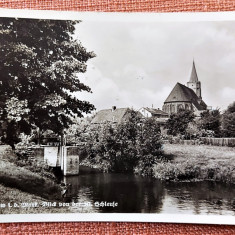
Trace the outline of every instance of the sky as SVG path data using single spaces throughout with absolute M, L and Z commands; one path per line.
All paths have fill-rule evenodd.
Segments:
M 194 60 L 198 76 L 202 89 L 202 97 L 205 103 L 214 109 L 219 107 L 222 111 L 235 100 L 235 22 L 228 21 L 218 22 L 171 22 L 143 21 L 141 17 L 136 20 L 129 21 L 125 20 L 125 15 L 122 15 L 122 19 L 118 20 L 98 20 L 95 18 L 88 20 L 84 20 L 76 26 L 76 37 L 88 51 L 94 51 L 97 56 L 87 62 L 87 73 L 79 75 L 79 79 L 84 83 L 90 87 L 93 93 L 82 92 L 75 94 L 79 99 L 86 100 L 95 105 L 97 111 L 103 109 L 108 109 L 115 105 L 118 108 L 132 107 L 137 110 L 143 107 L 152 107 L 161 109 L 165 100 L 177 82 L 186 85 L 189 80 L 193 61 Z

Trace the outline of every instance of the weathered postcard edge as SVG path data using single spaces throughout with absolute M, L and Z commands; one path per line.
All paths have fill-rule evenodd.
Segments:
M 178 223 L 216 224 L 222 224 L 235 225 L 234 216 L 214 215 L 191 215 L 185 214 L 181 215 L 177 214 L 160 214 L 122 213 L 76 213 L 72 214 L 68 213 L 52 214 L 16 214 L 0 215 L 0 223 L 17 222 L 53 222 L 66 221 L 64 222 L 73 221 L 115 221 L 119 222 L 123 221 L 128 222 L 155 222 Z M 190 21 L 230 21 L 235 20 L 235 12 L 211 12 L 189 13 L 111 13 L 89 12 L 81 12 L 59 11 L 30 10 L 8 9 L 0 9 L 0 17 L 14 17 L 25 18 L 48 19 L 56 19 L 60 20 L 73 19 L 77 19 L 81 16 L 90 19 L 97 15 L 101 16 L 101 22 L 105 17 L 110 16 L 109 21 L 114 20 L 121 15 L 128 15 L 128 17 L 139 18 L 140 15 L 144 15 L 147 19 L 142 19 L 147 21 L 154 18 L 160 22 L 171 21 L 179 21 L 183 22 Z

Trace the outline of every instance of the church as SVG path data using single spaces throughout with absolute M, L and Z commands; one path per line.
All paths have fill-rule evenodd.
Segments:
M 180 83 L 177 83 L 170 93 L 166 100 L 165 101 L 162 110 L 170 115 L 170 114 L 175 113 L 182 109 L 186 110 L 190 110 L 194 111 L 195 115 L 199 116 L 201 112 L 207 110 L 207 106 L 203 100 L 202 101 L 201 88 L 201 83 L 198 79 L 194 61 L 193 60 L 193 64 L 191 74 L 189 81 L 186 86 Z

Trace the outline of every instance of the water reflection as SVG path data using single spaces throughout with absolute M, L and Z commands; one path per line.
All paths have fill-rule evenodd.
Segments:
M 171 210 L 173 214 L 174 213 L 182 213 L 203 214 L 226 215 L 235 215 L 235 199 L 234 197 L 235 193 L 235 189 L 233 185 L 224 184 L 216 182 L 208 181 L 202 182 L 191 182 L 173 183 L 171 182 L 166 184 L 167 196 L 168 200 L 163 210 L 166 213 L 171 203 L 175 207 Z M 169 202 L 172 201 L 172 203 Z
M 234 197 L 235 193 L 235 189 L 228 185 L 220 184 L 214 182 L 174 183 L 163 183 L 152 178 L 138 176 L 130 174 L 102 173 L 96 171 L 85 167 L 81 167 L 80 175 L 75 177 L 65 177 L 64 181 L 68 187 L 66 196 L 66 200 L 76 203 L 90 203 L 90 206 L 81 208 L 81 205 L 72 208 L 74 212 L 103 212 L 138 213 L 179 213 L 202 214 L 218 214 L 235 215 L 235 201 Z M 118 207 L 96 207 L 95 202 L 118 202 Z
M 130 174 L 111 174 L 95 172 L 88 172 L 83 170 L 80 175 L 75 177 L 65 177 L 64 181 L 67 185 L 71 183 L 71 187 L 68 187 L 68 191 L 66 197 L 74 201 L 80 200 L 80 199 L 85 197 L 87 201 L 91 202 L 93 204 L 96 202 L 117 202 L 119 206 L 115 207 L 99 207 L 99 212 L 112 212 L 133 213 L 140 212 L 151 213 L 160 212 L 162 207 L 162 203 L 164 196 L 164 190 L 163 186 L 159 181 L 153 180 L 150 178 L 146 178 Z

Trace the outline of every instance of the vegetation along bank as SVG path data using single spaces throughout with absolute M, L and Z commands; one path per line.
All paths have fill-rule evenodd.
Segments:
M 152 118 L 142 120 L 133 110 L 127 121 L 115 126 L 108 124 L 97 127 L 87 135 L 85 140 L 79 140 L 87 142 L 85 149 L 87 156 L 82 162 L 81 165 L 97 168 L 105 172 L 131 172 L 145 176 L 151 176 L 161 180 L 182 181 L 214 180 L 229 183 L 233 183 L 235 178 L 235 148 L 231 147 L 211 146 L 200 143 L 199 138 L 204 136 L 202 135 L 194 137 L 198 140 L 199 145 L 173 144 L 169 144 L 171 143 L 169 134 L 164 140 L 159 126 L 156 120 Z M 184 127 L 186 132 L 190 123 L 182 119 L 179 120 L 185 122 Z M 178 135 L 177 138 L 182 139 L 189 135 Z M 204 133 L 208 132 L 211 136 L 212 132 L 203 130 L 200 132 Z M 79 131 L 79 137 L 82 138 L 82 131 Z M 180 129 L 183 133 L 183 124 Z

